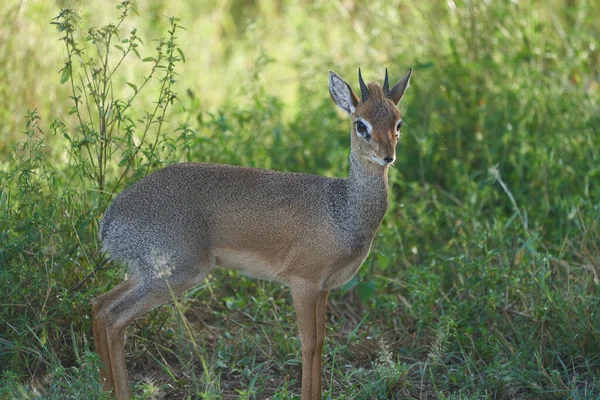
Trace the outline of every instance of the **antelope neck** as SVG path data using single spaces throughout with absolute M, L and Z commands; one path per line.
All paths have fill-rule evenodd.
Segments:
M 388 204 L 388 188 L 387 167 L 374 166 L 377 168 L 370 168 L 364 164 L 354 152 L 350 153 L 350 168 L 349 177 L 347 180 L 347 195 L 349 218 L 356 232 L 362 236 L 369 236 L 372 238 L 384 215 L 387 210 Z

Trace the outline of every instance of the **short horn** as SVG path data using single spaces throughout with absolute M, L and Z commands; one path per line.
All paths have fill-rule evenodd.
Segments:
M 361 69 L 359 68 L 358 74 L 359 76 L 359 80 L 361 91 L 361 100 L 363 103 L 367 101 L 368 99 L 369 92 L 367 87 L 362 77 L 361 73 Z
M 384 93 L 387 98 L 390 98 L 389 88 L 388 77 L 388 71 L 386 67 L 385 73 L 385 77 L 384 81 L 383 88 Z

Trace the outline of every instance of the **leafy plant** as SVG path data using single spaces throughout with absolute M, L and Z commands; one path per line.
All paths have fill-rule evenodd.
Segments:
M 63 35 L 67 56 L 66 64 L 61 70 L 61 82 L 70 84 L 72 105 L 70 112 L 76 119 L 76 126 L 70 130 L 64 121 L 58 119 L 52 126 L 54 132 L 63 136 L 68 140 L 70 154 L 83 184 L 89 179 L 94 182 L 97 190 L 111 194 L 120 188 L 124 178 L 131 170 L 137 178 L 148 173 L 150 169 L 160 164 L 160 149 L 169 149 L 163 127 L 168 108 L 177 98 L 171 87 L 176 81 L 177 74 L 175 68 L 180 61 L 185 61 L 185 56 L 176 43 L 176 32 L 181 29 L 179 18 L 170 18 L 167 38 L 156 40 L 156 55 L 142 58 L 138 49 L 143 43 L 134 27 L 127 37 L 122 38 L 121 26 L 132 9 L 132 1 L 122 1 L 117 8 L 122 12 L 116 24 L 109 24 L 100 28 L 90 28 L 85 37 L 81 37 L 78 14 L 72 9 L 64 9 L 52 22 Z M 137 83 L 126 82 L 133 92 L 127 97 L 118 96 L 124 91 L 117 87 L 114 78 L 124 60 L 133 55 L 150 65 L 150 72 Z M 143 118 L 135 119 L 131 110 L 141 92 L 154 80 L 158 78 L 159 84 L 154 108 L 143 113 Z M 107 171 L 114 162 L 119 168 L 118 179 L 111 188 L 106 188 Z

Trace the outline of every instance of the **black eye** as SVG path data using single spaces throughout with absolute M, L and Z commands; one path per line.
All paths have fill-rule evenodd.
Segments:
M 400 132 L 402 127 L 405 123 L 403 121 L 399 121 L 396 127 L 397 136 Z
M 362 121 L 358 120 L 356 122 L 356 128 L 358 133 L 364 136 L 367 134 L 367 127 Z

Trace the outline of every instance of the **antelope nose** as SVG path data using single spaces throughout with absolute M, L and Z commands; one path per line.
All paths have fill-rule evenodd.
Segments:
M 386 163 L 391 164 L 393 161 L 394 163 L 394 157 L 388 157 L 390 156 L 386 157 L 385 156 L 384 160 Z

